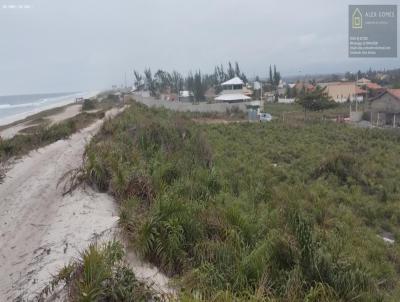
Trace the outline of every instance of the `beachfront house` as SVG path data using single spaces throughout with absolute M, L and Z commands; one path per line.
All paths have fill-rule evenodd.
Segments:
M 389 126 L 398 127 L 400 124 L 400 89 L 388 89 L 377 97 L 370 100 L 370 106 L 371 122 L 376 125 L 381 126 Z
M 242 102 L 246 101 L 251 100 L 251 97 L 245 95 L 244 83 L 239 77 L 235 77 L 235 78 L 221 84 L 222 90 L 222 91 L 215 99 L 216 102 L 224 102 L 233 103 Z

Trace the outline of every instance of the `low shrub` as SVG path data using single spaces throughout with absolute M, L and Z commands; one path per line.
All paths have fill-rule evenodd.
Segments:
M 37 297 L 38 301 L 44 300 L 56 289 L 64 288 L 70 301 L 116 301 L 154 301 L 158 299 L 157 294 L 145 284 L 137 280 L 133 272 L 123 261 L 124 254 L 122 246 L 118 242 L 115 241 L 104 244 L 91 244 L 87 250 L 83 251 L 77 261 L 62 268 L 50 283 Z
M 90 99 L 85 99 L 83 102 L 82 107 L 82 111 L 88 111 L 96 109 L 97 101 L 98 100 Z

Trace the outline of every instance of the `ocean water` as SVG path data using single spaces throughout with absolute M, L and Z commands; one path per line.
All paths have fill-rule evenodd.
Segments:
M 75 101 L 75 99 L 80 97 L 88 98 L 97 94 L 93 92 L 90 93 L 86 92 L 80 92 L 78 93 L 61 93 L 43 94 L 21 95 L 0 96 L 0 125 L 4 125 L 26 117 L 44 110 L 66 105 Z

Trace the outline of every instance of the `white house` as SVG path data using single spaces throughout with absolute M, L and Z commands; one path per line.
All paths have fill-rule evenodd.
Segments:
M 194 94 L 190 91 L 180 91 L 179 94 L 179 101 L 182 102 L 192 102 L 194 97 Z
M 215 101 L 220 102 L 227 102 L 231 103 L 240 102 L 251 100 L 251 98 L 245 95 L 244 92 L 244 83 L 239 77 L 235 77 L 235 78 L 221 84 L 222 88 L 222 92 L 215 98 Z

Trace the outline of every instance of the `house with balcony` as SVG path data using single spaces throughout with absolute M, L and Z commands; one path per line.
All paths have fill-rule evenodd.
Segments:
M 245 95 L 246 91 L 245 90 L 245 85 L 243 81 L 238 77 L 236 77 L 232 79 L 221 84 L 222 90 L 222 91 L 215 99 L 216 102 L 221 102 L 234 103 L 243 102 L 251 100 L 251 97 Z

